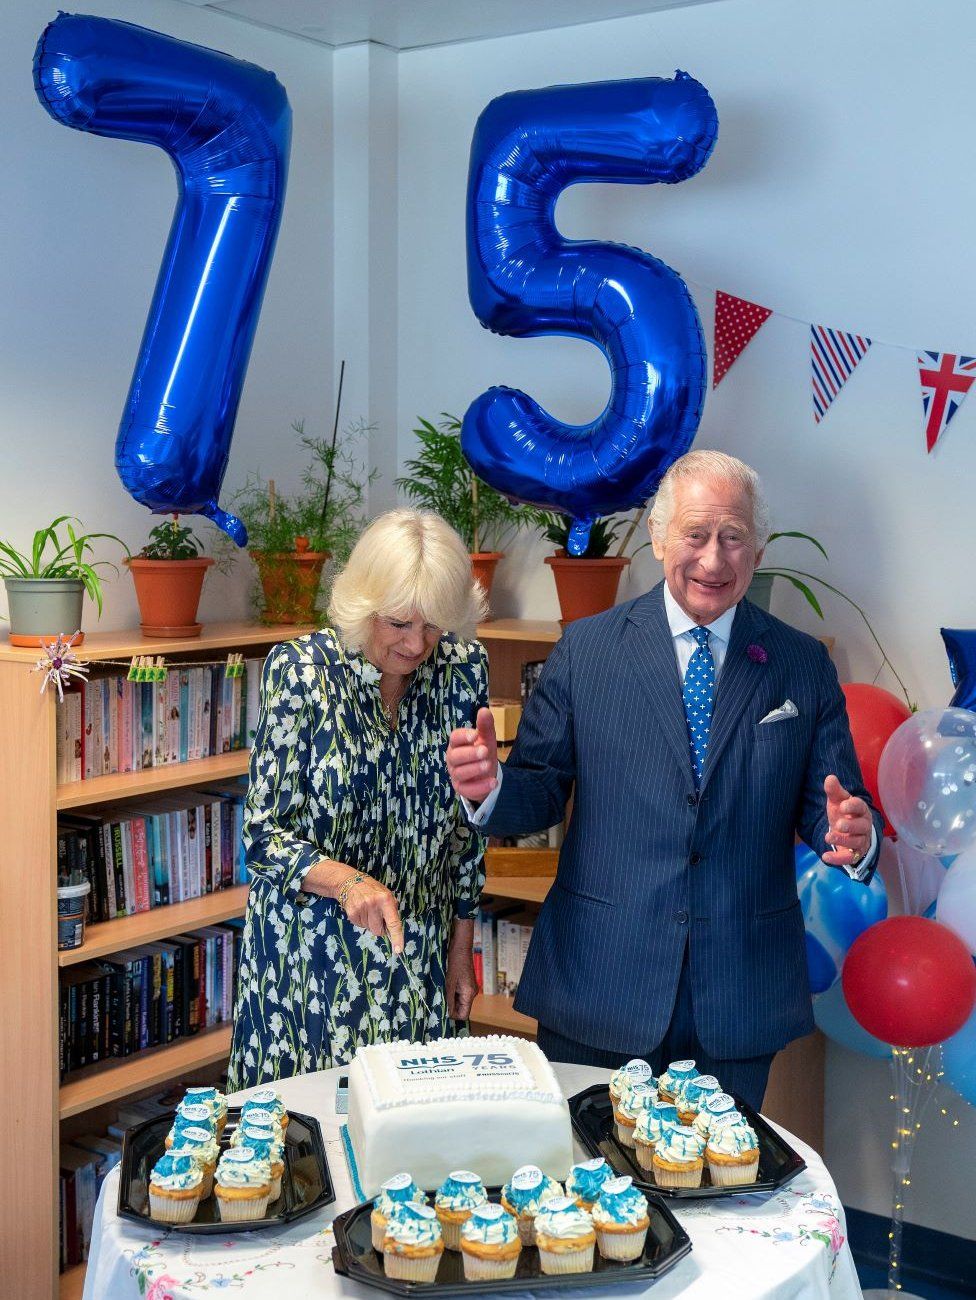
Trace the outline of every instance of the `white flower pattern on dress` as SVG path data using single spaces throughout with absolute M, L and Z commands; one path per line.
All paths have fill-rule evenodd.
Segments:
M 443 637 L 431 657 L 416 672 L 401 703 L 397 728 L 390 729 L 379 698 L 379 673 L 363 656 L 347 652 L 329 628 L 274 648 L 265 665 L 245 809 L 244 840 L 250 887 L 238 978 L 228 1086 L 231 1090 L 345 1063 L 361 1045 L 391 1038 L 413 1041 L 452 1035 L 463 1028 L 448 1018 L 444 993 L 447 949 L 453 918 L 473 915 L 483 886 L 484 839 L 470 828 L 446 773 L 445 752 L 451 729 L 471 724 L 488 699 L 487 660 L 481 644 Z M 404 926 L 405 956 L 431 1016 L 385 942 L 347 921 L 335 902 L 300 890 L 305 872 L 323 856 L 342 861 L 382 881 L 396 896 Z

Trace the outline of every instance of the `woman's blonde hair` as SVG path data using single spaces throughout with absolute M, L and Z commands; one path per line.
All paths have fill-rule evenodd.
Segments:
M 473 638 L 478 621 L 485 616 L 487 605 L 482 588 L 473 579 L 470 556 L 458 534 L 436 513 L 405 508 L 392 510 L 375 519 L 359 538 L 343 570 L 334 578 L 328 614 L 347 649 L 361 652 L 369 642 L 376 616 L 399 618 L 417 610 L 426 622 L 464 639 Z

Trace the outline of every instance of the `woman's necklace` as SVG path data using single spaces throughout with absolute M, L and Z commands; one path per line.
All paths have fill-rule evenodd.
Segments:
M 399 706 L 406 689 L 406 678 L 398 678 L 389 698 L 385 695 L 382 678 L 380 684 L 380 695 L 382 708 L 391 729 L 396 727 L 399 713 Z

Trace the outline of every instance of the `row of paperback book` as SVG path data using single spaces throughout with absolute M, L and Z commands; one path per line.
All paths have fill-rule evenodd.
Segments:
M 59 985 L 59 1066 L 62 1081 L 77 1069 L 105 1060 L 126 1057 L 135 1052 L 173 1042 L 230 1019 L 241 932 L 240 924 L 229 922 L 121 951 L 104 960 L 81 963 L 61 971 Z
M 474 928 L 474 964 L 480 990 L 488 994 L 499 993 L 514 996 L 518 988 L 532 931 L 529 915 L 517 907 L 497 909 L 481 908 L 477 915 Z
M 57 781 L 65 783 L 116 773 L 126 773 L 208 757 L 244 748 L 251 742 L 257 723 L 262 658 L 245 659 L 241 675 L 228 675 L 226 665 L 217 664 L 192 667 L 169 666 L 163 681 L 156 682 L 129 681 L 124 673 L 110 674 L 79 682 L 66 692 L 64 702 L 58 709 Z
M 60 1271 L 86 1261 L 89 1253 L 96 1200 L 107 1175 L 121 1161 L 122 1143 L 126 1130 L 172 1112 L 183 1097 L 183 1087 L 173 1086 L 166 1091 L 153 1097 L 120 1103 L 114 1119 L 104 1133 L 83 1133 L 61 1144 L 59 1165 L 60 1255 Z
M 57 846 L 59 879 L 62 883 L 88 881 L 91 885 L 88 916 L 91 921 L 105 921 L 202 896 L 247 881 L 242 839 L 243 817 L 243 788 L 237 781 L 222 783 L 213 790 L 187 789 L 141 802 L 140 806 L 102 806 L 97 812 L 58 814 Z

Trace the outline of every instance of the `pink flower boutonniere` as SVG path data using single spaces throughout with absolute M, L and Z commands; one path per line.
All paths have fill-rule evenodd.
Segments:
M 765 648 L 758 644 L 754 643 L 747 646 L 746 652 L 750 660 L 755 663 L 762 665 L 767 663 L 769 657 Z

